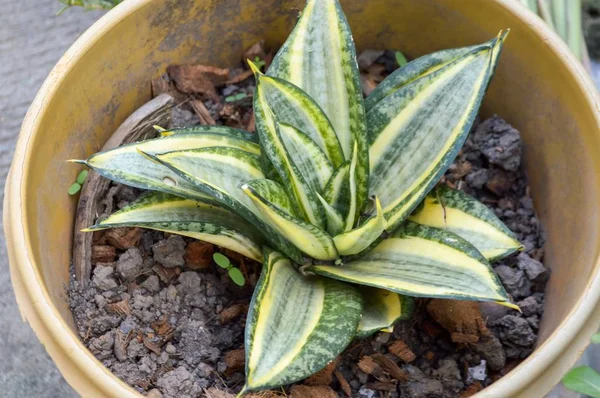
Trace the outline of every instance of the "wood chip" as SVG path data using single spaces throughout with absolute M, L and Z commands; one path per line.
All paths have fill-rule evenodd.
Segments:
M 181 270 L 179 267 L 171 268 L 166 268 L 160 264 L 155 264 L 152 269 L 157 275 L 163 283 L 168 284 L 176 277 L 181 274 Z
M 121 250 L 126 250 L 137 245 L 141 238 L 142 232 L 142 228 L 132 227 L 121 227 L 117 228 L 109 229 L 106 234 L 106 241 L 111 245 Z
M 393 360 L 386 356 L 382 354 L 374 354 L 372 357 L 375 362 L 386 372 L 392 376 L 393 378 L 399 381 L 408 381 L 409 379 L 407 373 L 402 370 Z
M 290 398 L 338 398 L 338 396 L 330 387 L 326 386 L 316 386 L 298 385 L 294 385 L 291 389 Z
M 229 69 L 224 69 L 205 65 L 197 64 L 195 65 L 172 65 L 167 68 L 167 72 L 169 76 L 175 83 L 177 89 L 184 93 L 191 94 L 198 94 L 203 95 L 215 102 L 219 102 L 219 97 L 216 91 L 216 87 L 224 85 L 229 78 Z
M 216 121 L 211 117 L 210 113 L 204 104 L 201 100 L 192 99 L 190 102 L 191 107 L 195 112 L 199 118 L 202 125 L 216 125 Z
M 150 325 L 152 329 L 156 332 L 157 335 L 161 337 L 163 344 L 167 341 L 171 340 L 174 334 L 175 330 L 176 330 L 174 326 L 169 323 L 167 315 L 163 315 L 158 321 L 154 322 Z
M 365 373 L 373 376 L 381 381 L 389 381 L 380 365 L 370 356 L 363 356 L 359 361 L 357 365 L 359 369 Z
M 206 242 L 200 241 L 196 241 L 189 243 L 186 247 L 184 258 L 185 262 L 187 268 L 197 271 L 209 269 L 211 267 L 213 252 L 214 254 L 214 245 Z
M 114 261 L 116 256 L 116 250 L 114 246 L 108 245 L 93 245 L 92 248 L 91 260 L 92 264 L 101 263 L 109 263 Z
M 396 391 L 397 386 L 397 382 L 382 382 L 376 381 L 378 382 L 366 383 L 365 387 L 372 390 L 381 391 L 390 391 L 388 392 Z
M 435 355 L 434 352 L 430 351 L 427 351 L 424 355 L 424 356 L 427 360 L 432 361 L 435 359 Z
M 106 307 L 112 312 L 120 316 L 125 317 L 131 315 L 131 309 L 130 304 L 128 299 L 124 299 L 124 300 L 118 302 L 112 303 L 107 304 Z
M 431 337 L 436 338 L 442 334 L 443 330 L 436 324 L 428 320 L 424 320 L 421 325 L 421 329 L 428 335 Z
M 245 348 L 241 348 L 236 350 L 228 351 L 224 356 L 224 361 L 227 366 L 226 375 L 230 375 L 237 371 L 242 370 L 245 364 Z
M 253 132 L 252 133 L 256 131 L 255 122 L 255 117 L 253 112 L 250 112 L 250 115 L 245 129 L 249 132 Z
M 320 385 L 324 386 L 332 384 L 333 378 L 333 373 L 338 363 L 338 357 L 336 359 L 327 364 L 323 369 L 304 380 L 303 384 L 307 385 L 316 386 Z
M 476 382 L 472 384 L 465 390 L 460 394 L 459 398 L 468 398 L 474 395 L 483 389 L 483 387 L 480 382 Z
M 477 342 L 481 336 L 485 336 L 490 334 L 481 315 L 478 303 L 473 301 L 450 300 L 438 299 L 432 299 L 427 305 L 427 311 L 432 318 L 445 329 L 449 332 L 452 340 L 457 343 L 469 343 L 473 344 Z
M 144 335 L 142 338 L 143 343 L 149 350 L 153 352 L 157 355 L 161 355 L 161 346 L 159 342 L 155 342 L 149 337 Z
M 338 381 L 340 385 L 341 390 L 346 394 L 346 396 L 350 398 L 352 395 L 352 391 L 350 385 L 341 372 L 336 370 L 335 372 L 334 370 L 334 374 Z
M 403 340 L 398 340 L 388 346 L 389 351 L 396 356 L 405 362 L 409 363 L 415 360 L 416 356 L 412 350 L 408 346 Z
M 187 101 L 188 95 L 179 91 L 169 77 L 167 73 L 165 73 L 157 78 L 156 78 L 151 81 L 152 96 L 156 97 L 160 95 L 165 94 L 173 97 L 175 103 L 177 104 Z
M 221 325 L 227 324 L 236 318 L 247 313 L 248 311 L 248 304 L 236 303 L 226 308 L 218 314 L 218 320 Z

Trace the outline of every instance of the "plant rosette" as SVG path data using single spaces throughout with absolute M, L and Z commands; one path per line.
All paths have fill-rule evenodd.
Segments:
M 523 246 L 489 208 L 459 190 L 435 186 L 460 150 L 470 130 L 496 66 L 508 31 L 480 45 L 440 51 L 407 63 L 401 53 L 396 57 L 402 66 L 384 80 L 365 100 L 362 95 L 353 37 L 343 12 L 337 0 L 309 0 L 296 26 L 264 75 L 253 61 L 248 61 L 257 79 L 253 103 L 258 136 L 220 125 L 161 131 L 161 137 L 101 152 L 81 161 L 104 177 L 149 191 L 133 203 L 93 225 L 87 231 L 127 226 L 144 227 L 204 240 L 263 263 L 263 269 L 252 299 L 245 329 L 246 383 L 239 395 L 292 383 L 314 374 L 336 358 L 356 336 L 365 337 L 379 330 L 390 330 L 397 320 L 409 317 L 413 296 L 494 302 L 517 310 L 489 263 L 520 250 Z M 219 253 L 213 258 L 237 285 L 244 285 L 244 275 Z

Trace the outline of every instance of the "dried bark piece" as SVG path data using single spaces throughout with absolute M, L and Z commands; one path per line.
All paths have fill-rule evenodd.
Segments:
M 432 318 L 445 329 L 449 332 L 452 340 L 457 343 L 476 343 L 481 336 L 486 336 L 490 334 L 484 322 L 477 302 L 453 300 L 433 299 L 427 304 L 427 311 Z
M 476 382 L 472 384 L 465 390 L 460 394 L 459 398 L 468 398 L 474 395 L 483 389 L 483 387 L 480 382 Z
M 219 97 L 216 91 L 216 87 L 223 85 L 229 78 L 229 70 L 211 66 L 198 64 L 194 65 L 172 65 L 167 68 L 167 72 L 176 85 L 177 89 L 186 94 L 200 94 L 204 95 L 215 102 L 219 102 Z
M 253 112 L 250 112 L 250 115 L 245 129 L 249 132 L 250 132 L 254 133 L 256 130 L 255 121 L 255 117 Z
M 76 213 L 76 218 L 74 226 L 73 255 L 73 263 L 77 280 L 85 287 L 90 280 L 92 266 L 91 262 L 93 234 L 80 231 L 94 223 L 96 215 L 100 213 L 100 204 L 110 186 L 111 182 L 91 170 L 81 191 Z M 156 136 L 156 130 L 151 126 L 156 125 L 168 125 L 171 117 L 171 111 L 174 101 L 170 95 L 163 94 L 146 103 L 125 120 L 100 150 L 104 151 L 115 148 L 124 144 L 149 138 Z
M 375 362 L 386 372 L 392 377 L 399 381 L 408 381 L 409 379 L 407 373 L 402 370 L 393 360 L 386 356 L 382 354 L 374 354 L 372 357 Z
M 163 94 L 166 94 L 174 98 L 175 103 L 181 103 L 187 100 L 187 95 L 179 91 L 169 77 L 168 73 L 165 73 L 157 78 L 156 78 L 151 81 L 152 96 L 156 97 Z
M 291 389 L 291 398 L 338 398 L 337 394 L 328 386 L 316 386 L 298 385 L 294 385 Z
M 157 355 L 161 355 L 161 345 L 159 342 L 155 342 L 149 337 L 144 335 L 142 338 L 143 343 L 146 347 Z
M 226 308 L 218 314 L 218 319 L 220 324 L 222 325 L 226 324 L 230 322 L 234 319 L 242 315 L 247 313 L 248 309 L 248 305 L 246 304 L 237 303 L 230 306 Z
M 245 362 L 245 351 L 244 347 L 239 349 L 234 350 L 227 352 L 224 356 L 224 361 L 227 366 L 226 375 L 230 375 L 235 372 L 244 368 Z
M 333 380 L 333 373 L 338 363 L 338 357 L 336 359 L 327 364 L 323 369 L 304 380 L 303 384 L 307 385 L 316 386 L 320 385 L 325 386 L 330 385 Z
M 179 267 L 171 268 L 166 268 L 160 264 L 158 264 L 153 266 L 152 270 L 156 273 L 163 283 L 168 284 L 176 277 L 181 274 L 181 270 Z
M 378 382 L 366 383 L 365 387 L 372 390 L 383 391 L 396 391 L 397 383 L 395 382 L 384 382 L 376 381 Z
M 156 332 L 157 335 L 161 337 L 163 344 L 167 341 L 171 340 L 173 336 L 175 331 L 175 327 L 168 322 L 168 316 L 162 316 L 159 320 L 151 324 L 152 329 Z
M 101 263 L 109 263 L 114 261 L 116 256 L 116 251 L 114 246 L 108 245 L 93 245 L 92 248 L 91 260 L 92 264 Z
M 427 351 L 424 355 L 425 358 L 430 361 L 433 361 L 435 357 L 435 354 L 431 351 Z
M 198 241 L 190 242 L 186 247 L 184 258 L 186 267 L 190 269 L 195 271 L 204 270 L 210 268 L 212 262 L 212 258 L 214 251 L 214 245 L 206 242 Z
M 403 340 L 398 340 L 388 346 L 389 351 L 396 356 L 405 362 L 409 363 L 415 360 L 416 356 L 412 350 L 408 346 Z
M 341 390 L 346 394 L 346 396 L 350 398 L 352 395 L 352 391 L 350 385 L 341 372 L 336 370 L 334 373 L 340 385 Z
M 137 227 L 121 227 L 117 228 L 109 229 L 106 233 L 106 241 L 111 245 L 121 250 L 126 250 L 137 245 L 141 238 L 142 233 L 142 229 Z
M 131 309 L 130 304 L 128 299 L 126 299 L 121 301 L 107 304 L 106 307 L 112 312 L 120 316 L 125 317 L 131 315 Z
M 202 125 L 216 125 L 216 121 L 211 117 L 210 113 L 204 104 L 201 100 L 191 99 L 190 104 L 195 112 L 198 116 Z
M 365 373 L 373 376 L 379 380 L 384 381 L 390 381 L 385 375 L 382 368 L 380 366 L 372 357 L 368 356 L 363 356 L 359 361 L 357 365 L 359 369 Z

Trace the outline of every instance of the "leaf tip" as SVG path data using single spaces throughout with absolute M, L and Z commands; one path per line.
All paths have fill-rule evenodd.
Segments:
M 87 160 L 77 159 L 70 159 L 66 161 L 70 163 L 80 164 L 88 166 Z
M 256 78 L 263 74 L 262 73 L 260 70 L 260 69 L 252 60 L 248 59 L 247 58 L 247 62 L 254 75 Z
M 522 313 L 522 311 L 519 306 L 511 302 L 507 301 L 503 302 L 496 302 L 497 304 L 510 308 L 519 312 Z
M 154 125 L 152 126 L 157 132 L 162 133 L 167 131 L 168 130 L 158 125 Z
M 136 148 L 137 152 L 145 158 L 155 163 L 161 163 L 156 156 L 155 156 L 138 148 Z

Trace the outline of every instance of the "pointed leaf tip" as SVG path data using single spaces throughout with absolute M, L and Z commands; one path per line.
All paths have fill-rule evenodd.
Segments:
M 70 163 L 80 164 L 88 166 L 88 164 L 86 160 L 76 159 L 70 159 L 66 161 Z
M 248 59 L 246 60 L 250 68 L 256 77 L 258 77 L 263 74 L 260 70 L 260 69 L 252 60 Z

